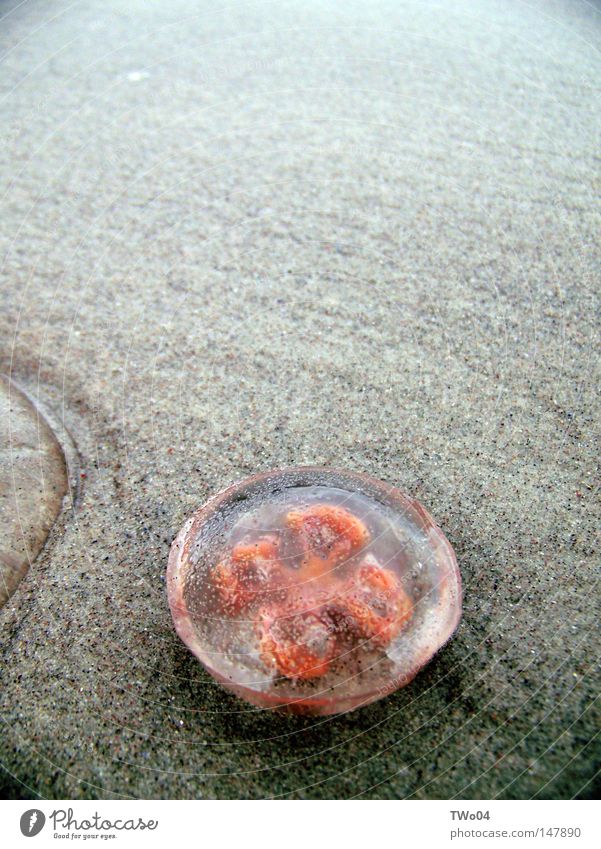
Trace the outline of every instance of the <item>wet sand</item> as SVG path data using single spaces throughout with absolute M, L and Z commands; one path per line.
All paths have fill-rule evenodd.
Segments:
M 75 506 L 62 515 L 33 567 L 0 614 L 3 794 L 18 797 L 316 798 L 587 797 L 594 791 L 598 637 L 598 459 L 599 181 L 597 105 L 600 15 L 581 2 L 280 3 L 19 3 L 1 2 L 0 244 L 2 367 L 68 429 L 80 455 L 80 484 Z M 340 719 L 293 719 L 257 711 L 223 693 L 176 638 L 167 605 L 164 575 L 171 541 L 189 514 L 216 490 L 259 470 L 297 464 L 324 464 L 366 472 L 419 497 L 440 524 L 456 551 L 464 583 L 464 618 L 454 639 L 408 688 Z

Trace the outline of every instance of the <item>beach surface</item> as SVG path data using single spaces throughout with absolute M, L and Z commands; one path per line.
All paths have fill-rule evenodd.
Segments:
M 61 513 L 37 559 L 0 613 L 2 793 L 10 798 L 586 798 L 594 795 L 598 760 L 599 572 L 599 100 L 601 16 L 596 5 L 575 0 L 402 2 L 142 2 L 14 2 L 0 2 L 0 286 L 1 370 L 38 402 L 76 448 L 77 479 Z M 420 499 L 455 548 L 464 584 L 464 614 L 456 635 L 408 688 L 341 718 L 292 718 L 254 709 L 224 692 L 204 671 L 174 633 L 166 598 L 165 573 L 171 541 L 190 514 L 222 487 L 261 470 L 301 464 L 329 465 L 368 473 Z

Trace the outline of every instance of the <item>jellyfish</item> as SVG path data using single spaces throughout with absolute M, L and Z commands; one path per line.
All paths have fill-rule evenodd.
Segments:
M 454 551 L 426 509 L 413 498 L 367 475 L 319 467 L 298 467 L 259 474 L 231 486 L 202 506 L 186 523 L 172 545 L 167 574 L 168 596 L 176 631 L 209 672 L 230 691 L 255 705 L 324 715 L 356 709 L 407 684 L 450 638 L 461 616 L 461 582 Z

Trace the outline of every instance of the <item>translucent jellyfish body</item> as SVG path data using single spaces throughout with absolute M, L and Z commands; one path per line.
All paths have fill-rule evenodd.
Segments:
M 212 498 L 188 520 L 172 544 L 167 576 L 169 602 L 178 634 L 219 683 L 256 706 L 325 715 L 349 711 L 373 701 L 407 684 L 453 634 L 461 615 L 461 581 L 452 547 L 426 510 L 416 500 L 363 474 L 306 466 L 259 474 L 232 486 Z

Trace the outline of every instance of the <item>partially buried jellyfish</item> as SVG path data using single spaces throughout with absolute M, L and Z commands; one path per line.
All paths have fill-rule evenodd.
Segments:
M 178 634 L 218 681 L 255 705 L 322 714 L 342 712 L 364 705 L 407 683 L 451 635 L 460 618 L 461 591 L 459 574 L 452 548 L 423 507 L 406 495 L 366 476 L 320 468 L 296 468 L 255 476 L 224 491 L 206 504 L 186 524 L 172 545 L 168 574 L 169 600 Z

